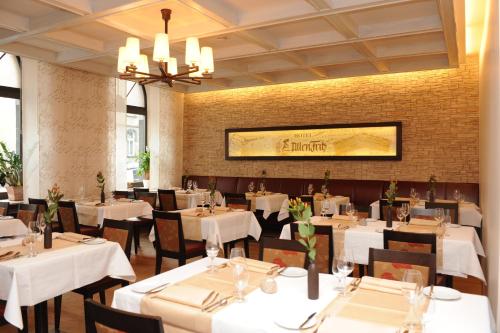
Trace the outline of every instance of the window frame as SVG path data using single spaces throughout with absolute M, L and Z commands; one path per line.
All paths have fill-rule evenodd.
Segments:
M 19 56 L 15 56 L 18 66 L 20 78 L 20 85 L 21 87 L 17 88 L 4 86 L 0 86 L 0 97 L 6 98 L 15 99 L 19 100 L 19 124 L 15 124 L 19 126 L 19 134 L 18 132 L 19 140 L 19 149 L 18 153 L 21 158 L 23 157 L 23 133 L 22 120 L 23 120 L 22 96 L 21 92 L 22 92 L 22 65 L 21 60 Z M 0 62 L 3 57 L 10 53 L 4 52 L 0 57 Z
M 145 120 L 145 144 L 146 148 L 148 144 L 148 126 L 147 105 L 147 97 L 146 90 L 143 84 L 139 86 L 143 89 L 142 90 L 144 98 L 144 107 L 140 107 L 127 104 L 127 108 L 126 113 L 129 114 L 141 115 L 144 116 Z M 132 87 L 127 93 L 127 98 L 132 89 L 135 87 Z M 139 84 L 135 82 L 134 84 Z

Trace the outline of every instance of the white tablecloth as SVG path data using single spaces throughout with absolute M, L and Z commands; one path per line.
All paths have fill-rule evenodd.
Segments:
M 188 193 L 184 190 L 176 190 L 176 196 L 177 208 L 179 209 L 194 208 L 202 204 L 202 201 L 205 200 L 205 203 L 208 205 L 210 196 L 210 191 L 202 191 L 198 190 L 192 193 Z M 220 205 L 223 201 L 222 194 L 218 191 L 215 192 L 216 203 Z
M 482 216 L 480 209 L 476 204 L 467 202 L 468 203 L 459 203 L 459 224 L 464 225 L 471 226 L 481 228 Z M 379 201 L 376 201 L 371 204 L 371 217 L 376 219 L 380 219 L 380 210 Z M 425 201 L 420 201 L 420 203 L 411 210 L 416 214 L 420 214 L 425 212 Z
M 183 218 L 183 223 L 184 233 L 187 239 L 198 240 L 207 239 L 211 235 L 215 236 L 220 246 L 228 242 L 252 236 L 254 239 L 259 240 L 262 230 L 253 212 L 249 211 L 237 211 L 197 218 L 190 216 Z M 196 208 L 192 208 L 177 212 L 195 213 Z M 150 241 L 155 241 L 154 229 L 152 229 L 149 236 Z M 194 232 L 186 230 L 193 230 L 193 228 L 201 228 L 201 233 Z M 199 235 L 202 237 L 189 237 L 188 234 L 195 235 Z
M 465 226 L 457 228 L 448 228 L 443 243 L 443 268 L 438 270 L 439 273 L 463 277 L 468 275 L 476 277 L 484 282 L 486 281 L 477 255 L 485 257 L 484 250 L 474 228 Z M 358 226 L 348 229 L 345 233 L 344 247 L 353 251 L 355 263 L 359 264 L 368 265 L 368 260 L 369 248 L 374 248 L 383 249 L 383 235 L 382 230 L 385 225 L 385 221 L 378 221 L 376 222 L 371 222 L 366 226 Z M 291 239 L 290 226 L 289 224 L 283 227 L 280 238 L 285 239 Z M 393 226 L 397 226 L 400 222 L 395 222 Z M 314 217 L 314 219 L 322 219 L 319 217 Z
M 99 280 L 106 276 L 110 276 L 131 281 L 135 281 L 135 273 L 121 247 L 116 242 L 107 242 L 99 245 L 88 245 L 82 244 L 42 253 L 32 258 L 24 257 L 0 262 L 0 299 L 7 301 L 5 312 L 5 319 L 16 327 L 23 329 L 23 324 L 20 306 L 31 306 Z M 1 242 L 0 247 L 12 246 L 12 242 Z M 21 239 L 17 239 L 17 244 L 20 244 Z
M 0 237 L 4 237 L 17 236 L 26 234 L 27 230 L 26 226 L 21 220 L 17 219 L 11 219 L 7 220 L 0 220 Z
M 96 202 L 77 203 L 76 206 L 79 222 L 81 224 L 92 226 L 102 226 L 103 220 L 105 218 L 119 220 L 123 220 L 128 218 L 151 214 L 153 209 L 149 203 L 143 201 L 125 202 L 116 201 L 112 203 L 108 203 L 104 206 L 96 206 Z
M 262 210 L 264 219 L 267 219 L 271 214 L 276 212 L 280 212 L 278 220 L 288 217 L 288 210 L 286 213 L 286 217 L 283 217 L 282 213 L 285 202 L 288 207 L 288 194 L 274 193 L 270 194 L 261 196 L 256 196 L 252 193 L 246 193 L 247 200 L 252 200 L 252 210 Z
M 332 275 L 320 274 L 320 298 L 315 301 L 307 299 L 307 277 L 295 278 L 277 277 L 278 292 L 272 295 L 263 293 L 260 289 L 255 290 L 246 296 L 246 301 L 242 303 L 234 303 L 215 313 L 212 319 L 212 333 L 236 332 L 241 333 L 268 332 L 285 333 L 291 331 L 280 328 L 274 323 L 274 319 L 281 313 L 300 313 L 306 318 L 310 313 L 321 311 L 337 296 L 337 292 L 333 290 L 334 280 Z M 436 301 L 435 319 L 430 322 L 428 333 L 436 333 L 451 332 L 458 333 L 483 332 L 493 333 L 494 329 L 489 302 L 486 297 L 467 294 L 462 294 L 462 299 L 452 302 Z M 112 306 L 115 308 L 140 314 L 140 303 L 143 295 L 132 291 L 134 287 L 140 284 L 151 286 L 157 285 L 167 282 L 174 283 L 206 270 L 208 263 L 208 257 L 155 276 L 115 291 Z M 336 332 L 325 320 L 324 326 L 320 328 L 320 332 Z M 216 264 L 222 263 L 226 259 L 216 258 Z

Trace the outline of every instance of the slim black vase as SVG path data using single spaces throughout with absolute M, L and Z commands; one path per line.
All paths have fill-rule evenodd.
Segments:
M 315 300 L 319 298 L 319 272 L 317 267 L 313 261 L 309 263 L 308 270 L 308 298 L 312 300 Z
M 105 195 L 104 190 L 101 190 L 100 199 L 101 204 L 104 204 L 105 202 Z
M 52 227 L 51 223 L 46 223 L 46 226 L 44 232 L 44 247 L 45 249 L 49 249 L 52 248 Z
M 386 223 L 387 228 L 392 228 L 392 206 L 389 206 L 389 209 L 387 210 Z

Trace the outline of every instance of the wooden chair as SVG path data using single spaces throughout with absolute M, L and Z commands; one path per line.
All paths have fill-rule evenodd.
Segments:
M 165 190 L 159 189 L 158 191 L 159 201 L 160 211 L 174 211 L 178 210 L 175 190 Z
M 311 207 L 311 211 L 314 217 L 315 214 L 314 203 L 314 196 L 310 196 L 302 195 L 304 196 L 300 196 L 301 201 L 308 204 Z
M 388 214 L 390 208 L 392 211 L 392 220 L 394 221 L 398 220 L 397 213 L 397 208 L 401 207 L 405 203 L 409 204 L 409 201 L 398 200 L 394 201 L 392 206 L 393 207 L 389 206 L 387 199 L 380 199 L 379 202 L 380 216 L 380 220 L 386 220 L 386 217 Z M 410 217 L 409 213 L 405 221 L 409 221 Z
M 307 256 L 307 249 L 296 240 L 274 239 L 276 238 L 263 237 L 260 243 L 259 260 L 276 264 L 285 267 L 300 267 L 307 268 L 308 263 Z
M 125 220 L 132 225 L 133 230 L 134 250 L 136 255 L 138 253 L 138 249 L 140 246 L 140 231 L 144 229 L 148 230 L 148 236 L 153 224 L 153 222 L 152 215 L 143 215 L 145 216 L 141 216 L 128 218 Z
M 407 252 L 391 250 L 369 248 L 369 254 L 368 275 L 374 277 L 400 281 L 404 275 L 404 271 L 408 269 L 416 269 L 422 273 L 423 285 L 426 286 L 435 284 L 436 270 L 436 255 L 429 253 L 421 253 Z
M 205 245 L 203 241 L 186 240 L 184 237 L 181 214 L 177 213 L 157 211 L 153 211 L 154 229 L 155 236 L 156 264 L 155 271 L 157 275 L 161 272 L 162 258 L 165 257 L 177 259 L 180 266 L 185 265 L 187 259 L 200 256 L 206 257 Z
M 136 193 L 136 200 L 142 200 L 145 202 L 149 203 L 153 209 L 156 209 L 157 195 L 157 193 L 149 192 L 143 192 L 141 191 Z
M 104 218 L 102 230 L 101 228 L 102 237 L 108 240 L 119 244 L 128 258 L 130 259 L 132 235 L 132 224 L 126 221 L 113 220 Z M 72 291 L 83 296 L 84 300 L 93 297 L 93 295 L 99 293 L 101 304 L 106 304 L 105 290 L 119 285 L 123 287 L 129 284 L 127 280 L 117 279 L 107 276 L 100 280 Z M 62 300 L 62 295 L 55 298 L 55 304 L 54 308 L 55 318 L 55 323 L 56 331 L 59 331 Z
M 246 200 L 246 194 L 244 193 L 235 193 L 225 192 L 223 195 L 226 201 L 226 206 L 228 201 L 229 200 Z
M 358 218 L 367 218 L 371 217 L 371 207 L 369 206 L 364 206 L 356 205 L 355 208 L 358 212 Z M 347 215 L 346 212 L 346 204 L 340 204 L 339 207 L 339 215 Z
M 113 190 L 113 198 L 116 199 L 124 199 L 122 198 L 128 199 L 130 198 L 130 194 L 132 194 L 128 191 L 119 191 L 115 190 L 114 192 Z
M 0 202 L 0 216 L 6 216 L 8 212 L 9 207 L 9 203 L 7 202 Z
M 37 220 L 38 215 L 38 206 L 33 204 L 20 204 L 19 207 L 17 214 L 17 219 L 21 220 L 27 227 L 29 223 L 29 222 L 33 222 Z
M 431 234 L 404 232 L 389 230 L 385 229 L 383 232 L 384 245 L 384 249 L 394 250 L 401 251 L 410 252 L 427 253 L 431 253 L 436 254 L 436 234 Z
M 74 201 L 60 201 L 58 207 L 57 216 L 60 223 L 62 232 L 73 232 L 95 237 L 99 237 L 99 231 L 98 227 L 88 226 L 79 224 L 76 206 Z
M 455 224 L 459 224 L 459 204 L 455 202 L 455 203 L 433 202 L 427 202 L 426 200 L 425 205 L 425 209 L 431 209 L 442 208 L 446 211 L 448 211 L 451 219 L 451 223 Z
M 106 331 L 113 332 L 130 332 L 153 333 L 164 333 L 161 317 L 136 314 L 111 308 L 88 299 L 84 303 L 86 333 L 94 333 Z
M 233 209 L 242 209 L 246 211 L 251 211 L 251 201 L 244 198 L 238 197 L 234 197 L 228 196 L 230 197 L 226 197 L 226 207 Z M 228 247 L 225 247 L 225 251 L 226 255 L 230 252 L 230 249 L 234 248 L 235 244 L 239 241 L 243 241 L 245 253 L 246 257 L 249 257 L 249 252 L 250 250 L 249 245 L 250 237 L 246 237 L 244 238 L 229 242 Z
M 44 199 L 30 198 L 28 200 L 29 204 L 38 206 L 37 207 L 37 214 L 38 216 L 42 215 L 40 218 L 43 218 L 43 214 L 48 209 L 48 205 L 46 200 Z M 62 231 L 60 223 L 54 220 L 50 223 L 52 223 L 52 230 L 58 232 Z
M 318 268 L 320 273 L 325 273 L 332 274 L 332 266 L 334 255 L 334 249 L 333 228 L 330 226 L 315 226 L 316 248 L 316 264 Z M 298 229 L 298 223 L 290 223 L 292 239 L 298 240 L 301 238 Z
M 138 200 L 138 193 L 143 192 L 149 192 L 149 188 L 135 187 L 133 189 L 134 199 Z

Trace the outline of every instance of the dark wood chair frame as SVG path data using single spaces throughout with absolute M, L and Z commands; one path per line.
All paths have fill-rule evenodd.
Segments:
M 437 242 L 435 234 L 415 233 L 407 232 L 403 232 L 391 230 L 384 229 L 383 233 L 384 249 L 389 249 L 389 241 L 393 241 L 413 243 L 424 244 L 431 244 L 431 253 L 436 254 L 436 242 Z
M 124 191 L 117 190 L 113 191 L 113 197 L 118 196 L 120 197 L 118 198 L 124 198 L 133 199 L 133 193 L 132 193 L 128 191 Z
M 156 209 L 157 204 L 158 194 L 154 192 L 144 192 L 140 191 L 142 192 L 137 192 L 136 195 L 137 200 L 140 200 L 147 201 L 142 198 L 147 197 L 154 198 L 153 203 L 154 201 L 154 205 L 151 208 Z
M 226 201 L 226 204 L 229 199 L 237 199 L 246 200 L 246 194 L 244 193 L 233 193 L 227 192 L 223 194 L 224 197 Z
M 81 224 L 80 226 L 76 207 L 76 203 L 73 201 L 59 201 L 59 207 L 66 208 L 71 208 L 73 213 L 73 217 L 75 225 L 75 232 L 77 233 L 81 233 Z M 60 228 L 62 232 L 64 232 L 64 228 L 59 210 L 57 212 L 58 220 L 60 224 Z M 84 226 L 85 228 L 98 230 L 98 227 Z
M 231 249 L 235 247 L 235 244 L 240 241 L 243 241 L 244 244 L 244 248 L 246 257 L 249 257 L 249 253 L 250 249 L 249 246 L 249 242 L 251 239 L 251 237 L 246 237 L 244 238 L 232 241 L 228 243 L 224 244 L 225 249 L 225 254 L 226 258 L 228 256 Z M 233 203 L 236 204 L 246 205 L 247 206 L 246 210 L 251 212 L 251 200 L 246 199 L 244 194 L 243 193 L 243 197 L 231 196 L 226 197 L 226 206 L 228 206 Z
M 167 211 L 163 205 L 163 203 L 161 199 L 161 195 L 165 194 L 168 195 L 173 195 L 174 201 L 174 210 L 178 210 L 177 203 L 176 194 L 175 190 L 168 190 L 158 189 L 158 193 L 159 207 L 160 211 Z
M 137 194 L 137 193 L 142 192 L 149 192 L 149 188 L 138 187 L 134 187 L 133 189 L 133 193 L 134 199 L 138 199 Z
M 264 249 L 274 249 L 290 251 L 304 253 L 305 255 L 304 267 L 302 268 L 307 268 L 309 263 L 307 252 L 306 248 L 296 240 L 292 240 L 280 239 L 268 237 L 263 237 L 260 242 L 259 251 L 259 260 L 263 262 L 264 253 Z
M 308 204 L 311 208 L 312 215 L 314 216 L 315 212 L 314 207 L 315 209 L 314 202 L 314 196 L 313 196 L 304 195 L 300 196 L 301 201 Z
M 9 202 L 0 202 L 0 208 L 5 208 L 5 215 L 8 215 L 9 209 Z
M 387 199 L 379 199 L 379 215 L 381 220 L 385 220 L 384 211 L 384 207 L 389 206 Z M 405 203 L 409 204 L 409 201 L 401 200 L 395 200 L 392 205 L 394 207 L 400 207 Z M 397 221 L 398 219 L 398 217 L 396 216 L 392 216 L 393 221 Z M 409 213 L 405 221 L 409 221 L 410 219 L 410 215 Z
M 459 205 L 458 203 L 454 203 L 434 202 L 430 202 L 426 201 L 425 204 L 425 209 L 429 209 L 442 208 L 445 210 L 449 210 L 451 215 L 451 211 L 453 211 L 454 218 L 452 223 L 457 224 L 459 224 Z
M 183 230 L 181 213 L 175 212 L 165 212 L 154 210 L 153 213 L 153 225 L 155 236 L 156 261 L 155 270 L 155 274 L 159 274 L 161 270 L 162 261 L 163 257 L 173 258 L 178 260 L 179 266 L 185 265 L 187 259 L 200 256 L 205 257 L 206 253 L 205 248 L 201 251 L 192 253 L 188 255 L 186 252 L 185 241 Z M 179 252 L 170 251 L 162 249 L 160 241 L 159 232 L 157 226 L 157 218 L 164 219 L 173 220 L 177 220 L 178 226 Z
M 96 324 L 97 323 L 113 329 L 125 332 L 160 333 L 164 333 L 161 317 L 151 316 L 132 313 L 112 308 L 98 303 L 90 299 L 84 301 L 85 321 L 85 325 L 86 333 L 97 333 Z
M 329 250 L 328 270 L 329 274 L 332 274 L 332 267 L 334 255 L 334 247 L 333 228 L 330 226 L 315 226 L 315 234 L 322 235 L 327 235 L 329 240 L 329 245 L 328 252 Z M 290 223 L 292 239 L 299 240 L 294 237 L 298 234 L 298 224 L 296 223 Z
M 433 253 L 420 253 L 399 251 L 383 249 L 379 249 L 369 248 L 369 253 L 368 276 L 374 276 L 374 261 L 388 262 L 403 263 L 414 265 L 424 266 L 429 267 L 428 285 L 432 285 L 435 284 L 436 272 L 436 255 Z

